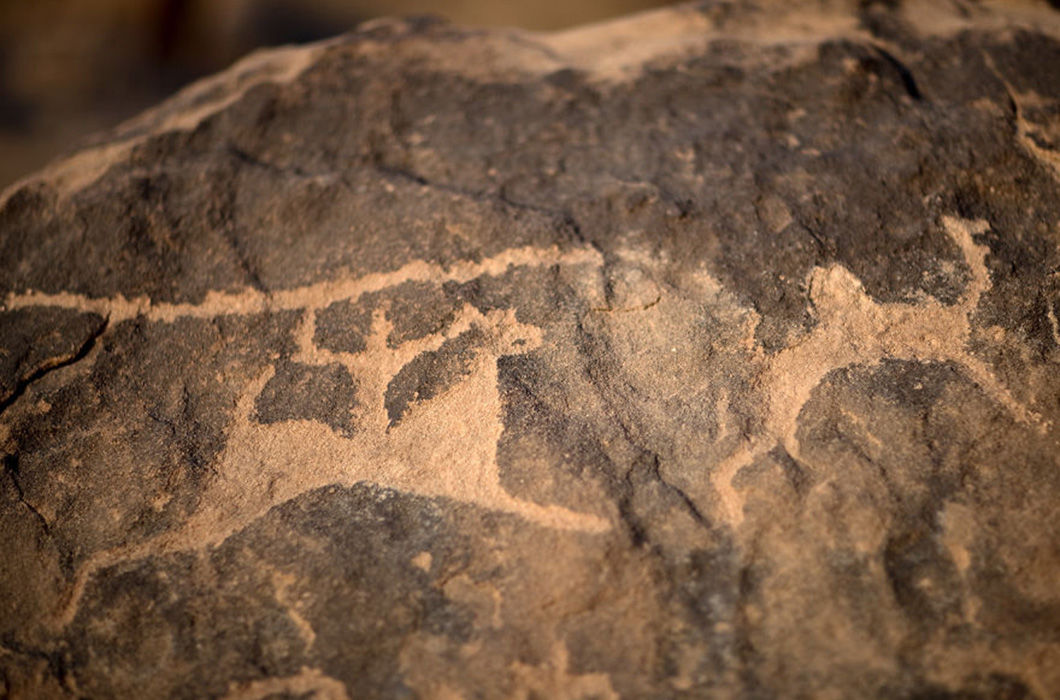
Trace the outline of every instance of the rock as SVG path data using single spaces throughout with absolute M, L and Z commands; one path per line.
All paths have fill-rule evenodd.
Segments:
M 1060 696 L 1060 274 L 1060 15 L 1045 5 L 707 2 L 557 34 L 472 30 L 430 21 L 376 21 L 329 43 L 257 53 L 7 191 L 0 212 L 0 445 L 4 453 L 0 493 L 0 693 L 13 697 L 362 698 L 1048 698 Z

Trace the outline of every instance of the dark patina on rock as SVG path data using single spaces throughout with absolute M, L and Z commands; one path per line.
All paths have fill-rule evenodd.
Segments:
M 466 29 L 431 21 L 377 21 L 324 44 L 262 52 L 189 89 L 6 192 L 0 204 L 0 695 L 18 698 L 860 698 L 1049 700 L 1060 693 L 1060 14 L 1046 4 L 705 2 L 559 34 Z

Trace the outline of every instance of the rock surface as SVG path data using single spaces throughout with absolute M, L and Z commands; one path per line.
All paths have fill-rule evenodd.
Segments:
M 5 193 L 0 210 L 0 535 L 0 694 L 13 697 L 308 698 L 1057 698 L 1060 689 L 1060 14 L 1045 5 L 708 2 L 559 34 L 469 30 L 431 21 L 376 21 L 329 43 L 260 53 L 193 87 Z

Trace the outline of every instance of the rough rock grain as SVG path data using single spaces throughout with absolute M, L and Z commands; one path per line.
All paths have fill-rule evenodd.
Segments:
M 18 698 L 884 698 L 980 700 L 1060 697 L 1060 15 L 1046 5 L 966 3 L 701 3 L 559 34 L 471 30 L 431 21 L 377 21 L 327 43 L 255 54 L 7 191 L 0 204 L 0 535 L 0 694 Z

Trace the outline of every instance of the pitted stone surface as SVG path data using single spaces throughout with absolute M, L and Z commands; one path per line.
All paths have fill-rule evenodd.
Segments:
M 377 21 L 327 43 L 255 54 L 6 191 L 0 201 L 0 440 L 0 696 L 212 698 L 1054 698 L 1060 692 L 1060 14 L 1044 3 L 704 3 L 557 34 L 472 30 L 430 21 Z

